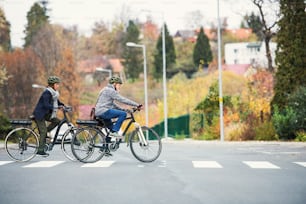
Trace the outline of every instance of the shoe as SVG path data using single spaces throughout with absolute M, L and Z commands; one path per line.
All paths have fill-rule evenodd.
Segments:
M 104 154 L 104 156 L 108 157 L 113 156 L 110 152 L 111 151 L 107 148 L 109 147 L 104 147 L 106 146 L 100 148 L 100 152 Z
M 104 155 L 105 157 L 109 157 L 114 156 L 109 152 L 105 152 Z
M 49 155 L 49 154 L 45 152 L 40 152 L 39 150 L 36 154 L 44 157 L 48 157 Z
M 124 136 L 122 136 L 117 132 L 111 132 L 109 136 L 114 137 L 121 138 Z

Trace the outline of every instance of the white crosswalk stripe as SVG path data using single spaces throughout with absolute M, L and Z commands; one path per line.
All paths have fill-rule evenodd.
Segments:
M 22 169 L 23 168 L 48 168 L 55 167 L 62 164 L 68 162 L 66 161 L 41 161 L 29 163 L 25 163 L 12 161 L 0 161 L 0 168 L 7 165 L 14 164 L 21 164 Z M 212 169 L 218 169 L 229 168 L 228 166 L 224 166 L 220 164 L 220 163 L 216 161 L 204 160 L 198 160 L 196 161 L 191 161 L 192 163 L 193 168 Z M 247 166 L 252 169 L 281 169 L 281 167 L 274 164 L 268 161 L 240 161 Z M 86 163 L 88 164 L 79 163 L 81 168 L 107 168 L 112 166 L 116 161 L 109 160 L 107 161 L 101 161 L 103 160 L 93 163 Z M 157 161 L 153 163 L 148 164 L 144 163 L 135 163 L 135 166 L 139 168 L 147 168 L 148 166 L 152 166 L 152 164 L 157 167 L 162 168 L 168 167 L 171 163 L 171 162 L 163 160 L 161 161 Z M 298 161 L 296 162 L 289 162 L 292 164 L 297 165 L 301 167 L 305 167 L 306 169 L 306 162 Z
M 265 161 L 243 161 L 243 163 L 244 163 L 250 167 L 254 169 L 279 169 L 281 168 L 269 162 Z
M 93 167 L 109 167 L 115 162 L 113 161 L 98 161 L 94 163 L 88 163 L 81 166 L 82 167 L 88 168 Z
M 293 162 L 301 166 L 306 167 L 306 162 Z
M 218 162 L 214 161 L 192 161 L 194 168 L 223 168 Z
M 64 161 L 39 161 L 41 162 L 37 162 L 27 165 L 23 166 L 23 168 L 48 168 L 53 167 L 62 163 L 64 163 Z
M 12 161 L 0 161 L 0 166 L 3 165 L 8 164 L 14 162 Z

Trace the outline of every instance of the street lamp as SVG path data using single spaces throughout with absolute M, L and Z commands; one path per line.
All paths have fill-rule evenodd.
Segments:
M 145 45 L 137 44 L 133 42 L 128 42 L 127 41 L 126 46 L 131 47 L 138 47 L 143 49 L 143 57 L 144 63 L 143 61 L 144 71 L 144 81 L 145 97 L 145 114 L 146 126 L 148 126 L 148 101 L 147 84 L 147 74 L 146 57 L 146 49 Z
M 223 102 L 222 85 L 222 72 L 221 55 L 221 34 L 220 30 L 221 22 L 220 24 L 219 4 L 219 0 L 217 1 L 217 5 L 218 25 L 218 62 L 219 80 L 219 103 L 220 121 L 220 140 L 223 141 L 224 141 L 224 134 L 223 117 Z
M 45 89 L 46 87 L 42 85 L 34 84 L 32 84 L 32 88 L 38 88 Z
M 164 13 L 159 11 L 143 10 L 141 11 L 146 12 L 157 12 L 161 13 L 162 17 L 162 24 L 163 22 L 162 29 L 162 43 L 163 67 L 163 89 L 164 107 L 164 129 L 165 139 L 169 138 L 168 137 L 168 115 L 167 98 L 167 93 L 166 68 L 166 54 L 165 37 L 165 26 Z
M 103 68 L 102 67 L 98 67 L 97 66 L 96 71 L 102 72 L 106 72 L 109 73 L 109 78 L 113 77 L 112 76 L 112 70 Z

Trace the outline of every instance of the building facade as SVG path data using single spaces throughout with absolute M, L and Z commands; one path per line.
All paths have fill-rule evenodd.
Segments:
M 225 64 L 232 65 L 237 64 L 235 65 L 244 64 L 249 64 L 255 67 L 267 68 L 268 66 L 268 60 L 267 62 L 265 43 L 263 42 L 244 42 L 240 43 L 229 43 L 225 44 Z M 275 66 L 275 61 L 276 43 L 272 42 L 270 42 L 270 48 L 272 60 L 273 62 L 273 66 Z

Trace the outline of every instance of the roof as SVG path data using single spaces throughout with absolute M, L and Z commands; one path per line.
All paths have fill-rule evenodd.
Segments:
M 107 56 L 103 56 L 99 55 L 100 56 L 95 56 L 91 58 L 84 60 L 78 62 L 77 69 L 80 72 L 87 73 L 91 73 L 95 72 L 96 68 L 99 67 L 105 67 L 109 66 L 109 63 L 106 57 Z
M 113 72 L 118 73 L 122 72 L 124 68 L 120 60 L 121 59 L 116 58 L 114 59 L 109 59 L 109 62 L 112 68 Z
M 86 60 L 80 61 L 78 63 L 78 71 L 84 73 L 91 73 L 95 72 L 97 67 L 102 67 L 106 69 L 112 69 L 113 72 L 115 72 L 119 73 L 123 71 L 123 66 L 121 63 L 120 59 L 115 58 L 111 59 L 107 59 L 109 58 L 106 56 L 99 55 Z

